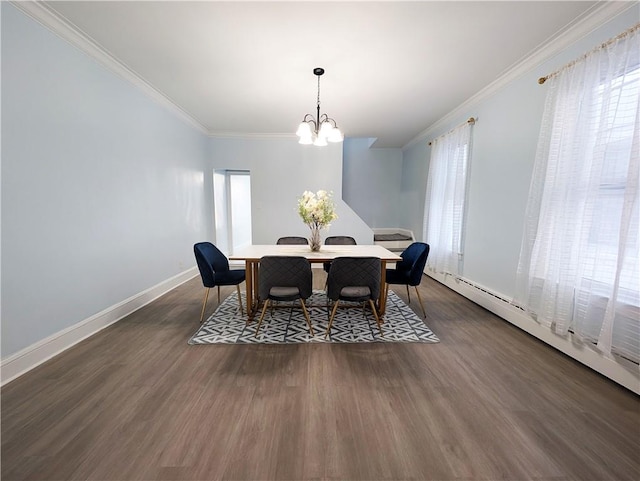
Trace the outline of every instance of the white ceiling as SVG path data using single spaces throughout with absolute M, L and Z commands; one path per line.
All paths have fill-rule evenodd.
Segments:
M 378 137 L 378 147 L 401 147 L 596 7 L 596 2 L 568 1 L 507 1 L 317 2 L 295 1 L 282 2 L 92 1 L 55 2 L 46 4 L 194 118 L 212 135 L 292 134 L 305 113 L 315 113 L 317 81 L 312 69 L 318 65 L 327 71 L 321 80 L 321 111 L 334 118 L 347 137 Z

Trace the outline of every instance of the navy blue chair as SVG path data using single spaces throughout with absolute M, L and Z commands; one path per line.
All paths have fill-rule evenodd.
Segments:
M 239 285 L 245 280 L 246 273 L 244 269 L 231 270 L 227 258 L 216 246 L 209 242 L 201 242 L 194 245 L 194 252 L 204 287 L 206 288 L 200 321 L 202 324 L 207 302 L 210 288 L 217 287 L 218 295 L 218 303 L 220 303 L 220 286 L 228 286 L 235 285 L 237 290 L 240 310 L 243 314 L 243 308 Z
M 409 303 L 411 302 L 409 291 L 409 286 L 414 286 L 417 294 L 424 317 L 426 317 L 426 313 L 417 287 L 421 282 L 423 274 L 430 248 L 428 244 L 421 242 L 415 242 L 410 245 L 401 253 L 402 261 L 397 262 L 395 268 L 386 270 L 386 277 L 387 289 L 390 284 L 406 286 Z

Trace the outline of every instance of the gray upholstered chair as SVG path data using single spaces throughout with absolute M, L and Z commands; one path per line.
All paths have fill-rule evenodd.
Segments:
M 275 301 L 291 302 L 299 300 L 311 335 L 315 335 L 310 320 L 304 301 L 312 295 L 312 276 L 311 265 L 305 257 L 299 256 L 265 256 L 260 259 L 258 282 L 258 300 L 264 304 L 257 326 L 255 336 L 257 336 L 268 306 Z M 293 313 L 293 304 L 290 312 Z
M 357 244 L 354 238 L 350 236 L 329 236 L 325 238 L 324 245 L 355 245 Z M 331 265 L 331 261 L 323 263 L 323 269 L 328 273 Z
M 355 245 L 357 244 L 354 238 L 350 236 L 327 236 L 324 241 L 325 245 Z
M 368 302 L 381 335 L 383 335 L 381 324 L 374 301 L 379 298 L 381 286 L 381 259 L 376 257 L 337 257 L 332 261 L 327 280 L 327 297 L 333 304 L 325 337 L 330 333 L 337 309 L 341 301 L 356 302 L 363 303 L 363 312 L 366 318 L 364 307 Z
M 309 240 L 304 237 L 296 236 L 284 236 L 286 237 L 281 237 L 277 240 L 277 244 L 280 245 L 308 245 L 308 241 Z

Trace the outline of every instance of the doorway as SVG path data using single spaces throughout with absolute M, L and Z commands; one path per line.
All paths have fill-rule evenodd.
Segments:
M 214 170 L 213 186 L 214 196 L 215 235 L 218 248 L 227 255 L 233 255 L 237 250 L 252 244 L 251 215 L 251 180 L 249 171 L 233 170 Z

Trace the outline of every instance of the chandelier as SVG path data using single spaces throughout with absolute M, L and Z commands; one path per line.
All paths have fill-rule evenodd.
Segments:
M 298 128 L 296 134 L 299 138 L 299 143 L 307 145 L 312 144 L 318 146 L 326 146 L 328 142 L 339 142 L 343 141 L 344 137 L 342 133 L 338 128 L 335 121 L 326 114 L 320 114 L 320 77 L 325 73 L 323 68 L 318 67 L 313 70 L 318 79 L 317 104 L 317 116 L 315 117 L 311 114 L 306 114 Z

